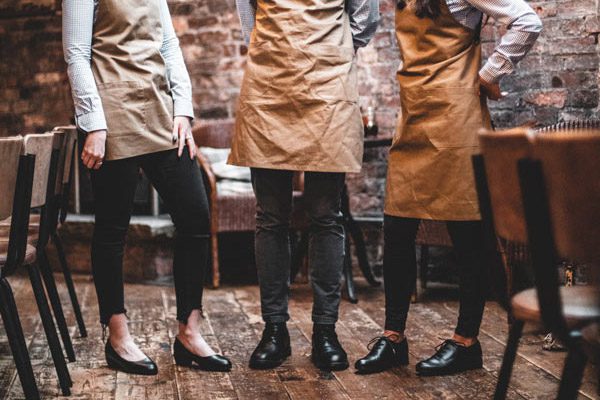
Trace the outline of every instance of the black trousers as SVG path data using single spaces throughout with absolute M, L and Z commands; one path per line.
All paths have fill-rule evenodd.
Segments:
M 95 205 L 95 225 L 92 243 L 92 269 L 99 305 L 101 323 L 107 325 L 112 315 L 126 313 L 124 304 L 123 261 L 125 240 L 130 220 L 135 192 L 141 168 L 159 193 L 175 225 L 176 231 L 173 269 L 177 303 L 177 319 L 185 324 L 192 310 L 201 309 L 201 301 L 206 270 L 208 265 L 210 228 L 208 201 L 200 169 L 195 160 L 191 160 L 186 150 L 180 159 L 176 149 L 107 162 L 98 170 L 90 171 Z
M 417 269 L 415 246 L 416 235 L 420 223 L 419 219 L 404 218 L 385 215 L 384 220 L 384 273 L 386 308 L 386 316 L 385 329 L 401 332 L 405 330 L 407 316 L 412 295 L 415 288 Z M 458 322 L 455 332 L 459 335 L 466 337 L 474 337 L 478 335 L 486 300 L 485 279 L 487 275 L 485 270 L 483 233 L 480 221 L 448 221 L 447 226 L 459 261 L 460 303 Z

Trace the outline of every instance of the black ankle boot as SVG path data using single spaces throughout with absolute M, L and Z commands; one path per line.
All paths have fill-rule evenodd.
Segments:
M 431 357 L 418 363 L 416 367 L 417 374 L 423 376 L 429 376 L 448 375 L 474 369 L 482 368 L 482 351 L 480 343 L 477 342 L 471 346 L 467 347 L 453 340 L 449 339 L 438 346 L 435 354 Z
M 147 357 L 139 361 L 128 361 L 123 358 L 115 351 L 110 342 L 110 340 L 107 340 L 105 348 L 105 357 L 109 368 L 129 374 L 146 375 L 154 375 L 158 374 L 158 368 L 154 361 Z
M 400 342 L 395 342 L 384 336 L 376 338 L 371 342 L 373 346 L 368 354 L 363 358 L 358 360 L 355 365 L 358 374 L 367 374 L 381 372 L 397 366 L 408 365 L 409 361 L 408 350 L 408 343 L 406 339 Z
M 313 328 L 312 345 L 312 353 L 311 358 L 313 362 L 319 369 L 331 371 L 337 371 L 347 369 L 349 365 L 346 353 L 339 342 L 335 330 L 335 325 L 323 324 L 315 324 Z
M 177 365 L 206 371 L 223 372 L 227 372 L 231 370 L 232 366 L 230 360 L 218 354 L 215 354 L 211 356 L 203 357 L 197 355 L 188 350 L 178 338 L 176 338 L 173 348 L 174 359 Z
M 266 323 L 261 340 L 252 354 L 249 363 L 249 367 L 253 369 L 269 369 L 274 368 L 282 364 L 291 354 L 291 350 L 289 333 L 287 329 L 286 323 Z

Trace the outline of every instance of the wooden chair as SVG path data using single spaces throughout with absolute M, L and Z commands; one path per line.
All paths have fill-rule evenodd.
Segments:
M 29 226 L 28 243 L 42 249 L 38 251 L 39 260 L 42 264 L 42 270 L 53 308 L 69 360 L 75 362 L 75 355 L 58 295 L 53 275 L 46 254 L 46 248 L 50 238 L 56 248 L 67 288 L 69 293 L 81 337 L 86 337 L 87 333 L 80 308 L 70 270 L 68 266 L 58 229 L 66 218 L 72 173 L 72 167 L 77 136 L 76 127 L 59 127 L 53 129 L 54 139 L 53 144 L 52 159 L 48 167 L 43 167 L 54 177 L 48 186 L 43 213 L 31 214 Z M 46 215 L 48 233 L 43 235 L 44 243 L 38 244 L 42 214 Z M 0 236 L 5 235 L 10 227 L 10 220 L 0 222 Z
M 197 159 L 202 170 L 206 188 L 208 193 L 211 215 L 211 247 L 212 269 L 212 286 L 217 289 L 220 284 L 220 277 L 218 243 L 218 234 L 224 232 L 236 232 L 253 231 L 255 227 L 256 201 L 252 190 L 247 193 L 225 194 L 219 193 L 217 187 L 217 179 L 209 162 L 199 151 Z M 200 147 L 225 148 L 230 148 L 234 130 L 234 122 L 229 120 L 223 120 L 200 124 L 194 128 L 193 133 L 196 144 Z
M 587 358 L 582 346 L 581 331 L 585 326 L 600 320 L 600 172 L 598 165 L 600 150 L 600 126 L 593 121 L 537 135 L 534 140 L 532 158 L 519 164 L 522 193 L 536 283 L 540 315 L 545 325 L 565 343 L 569 351 L 563 371 L 558 399 L 571 399 L 577 396 Z M 589 286 L 559 287 L 555 265 L 566 258 L 590 266 Z
M 520 128 L 515 130 L 493 132 L 489 131 L 483 132 L 480 137 L 482 155 L 474 157 L 474 166 L 481 211 L 486 231 L 494 233 L 500 241 L 517 244 L 523 248 L 531 245 L 529 227 L 529 222 L 526 216 L 518 167 L 519 160 L 528 159 L 532 154 L 532 132 Z M 509 306 L 513 319 L 495 394 L 495 399 L 505 399 L 519 342 L 525 323 L 543 323 L 542 310 L 537 300 L 538 290 L 534 287 L 515 294 L 510 301 Z M 579 299 L 587 293 L 587 287 L 573 286 L 560 289 L 567 295 L 560 312 L 572 321 L 581 321 L 582 316 L 575 311 L 579 305 Z M 507 281 L 510 282 L 511 272 L 505 261 L 502 265 L 506 268 Z M 556 264 L 546 264 L 546 272 L 556 268 Z M 555 284 L 558 289 L 558 278 L 555 273 Z M 497 238 L 490 238 L 487 242 L 493 242 Z M 497 260 L 493 259 L 489 261 L 497 265 Z M 533 251 L 531 257 L 534 264 Z
M 10 193 L 15 193 L 12 203 L 12 215 L 8 236 L 1 239 L 0 244 L 2 256 L 0 255 L 2 296 L 2 306 L 7 307 L 6 311 L 8 323 L 7 332 L 12 330 L 14 336 L 11 345 L 27 398 L 39 398 L 30 364 L 26 346 L 14 304 L 14 299 L 7 279 L 20 265 L 27 265 L 34 294 L 57 373 L 63 395 L 69 395 L 72 384 L 52 317 L 47 301 L 38 266 L 35 262 L 37 255 L 37 248 L 28 243 L 28 228 L 31 208 L 44 207 L 48 182 L 53 177 L 49 176 L 53 137 L 53 133 L 42 135 L 28 135 L 22 140 L 23 154 L 20 158 L 16 182 L 10 176 L 18 168 L 0 168 L 4 176 L 0 184 L 10 185 L 16 183 L 16 190 L 1 190 L 8 198 Z M 4 219 L 9 216 L 6 212 L 11 206 L 10 199 L 2 199 L 0 218 Z M 7 156 L 1 155 L 0 163 L 11 159 Z
M 77 148 L 77 141 L 78 133 L 76 127 L 72 126 L 66 126 L 62 127 L 56 127 L 53 131 L 64 137 L 55 141 L 55 149 L 58 159 L 57 164 L 56 183 L 51 189 L 48 202 L 49 230 L 49 235 L 56 249 L 58 257 L 70 298 L 81 337 L 87 337 L 87 332 L 81 310 L 70 269 L 68 265 L 61 237 L 59 233 L 59 228 L 65 221 L 67 217 L 71 190 L 71 184 L 73 177 L 73 165 L 77 160 L 75 156 Z

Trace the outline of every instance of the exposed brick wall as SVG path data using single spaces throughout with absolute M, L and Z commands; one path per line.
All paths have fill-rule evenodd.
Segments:
M 498 126 L 509 126 L 535 119 L 545 124 L 598 115 L 598 94 L 600 78 L 598 70 L 598 35 L 600 31 L 598 0 L 545 0 L 530 2 L 544 21 L 545 31 L 532 52 L 521 65 L 517 73 L 503 80 L 503 89 L 511 93 L 505 99 L 492 105 L 494 119 Z M 0 136 L 27 131 L 40 131 L 71 119 L 72 106 L 62 54 L 60 0 L 0 0 Z M 169 0 L 175 25 L 193 82 L 196 113 L 203 118 L 233 117 L 247 50 L 242 38 L 233 0 Z M 373 43 L 359 52 L 361 102 L 365 107 L 371 98 L 377 103 L 377 118 L 383 132 L 393 133 L 399 99 L 394 73 L 399 63 L 394 34 L 395 0 L 381 0 L 382 23 Z M 381 213 L 386 150 L 368 150 L 364 172 L 349 178 L 353 209 L 364 215 Z M 484 48 L 488 55 L 502 32 L 491 21 L 484 31 Z

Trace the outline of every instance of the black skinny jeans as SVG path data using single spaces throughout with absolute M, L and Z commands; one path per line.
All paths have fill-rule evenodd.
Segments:
M 385 329 L 402 332 L 405 330 L 407 316 L 412 295 L 415 288 L 417 269 L 415 246 L 416 234 L 420 223 L 419 219 L 404 218 L 385 215 L 384 222 L 384 273 L 386 308 L 386 316 Z M 485 280 L 486 275 L 484 259 L 483 235 L 480 221 L 448 221 L 447 225 L 459 263 L 459 279 L 460 285 L 459 298 L 460 302 L 458 322 L 455 333 L 464 337 L 474 337 L 478 336 L 484 310 L 486 297 Z
M 210 230 L 208 201 L 200 169 L 195 160 L 191 160 L 187 149 L 179 159 L 176 149 L 107 162 L 98 170 L 90 171 L 95 204 L 95 225 L 92 243 L 92 269 L 99 305 L 101 323 L 107 325 L 112 315 L 125 313 L 123 276 L 123 260 L 125 240 L 130 221 L 135 191 L 141 168 L 159 193 L 175 225 L 176 231 L 173 271 L 177 303 L 177 320 L 186 324 L 192 310 L 201 309 L 201 303 L 204 279 L 208 263 Z

